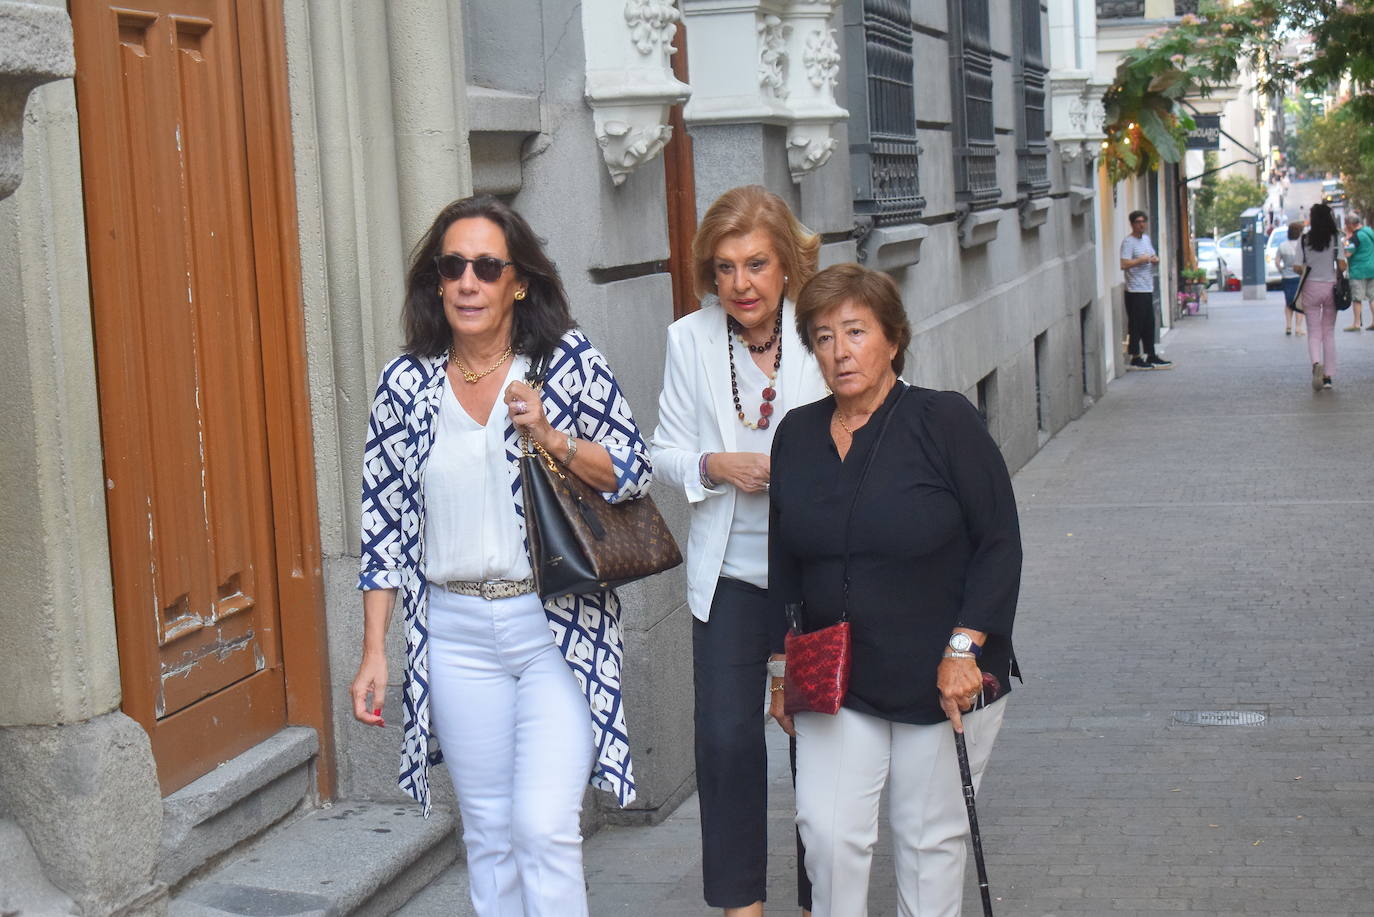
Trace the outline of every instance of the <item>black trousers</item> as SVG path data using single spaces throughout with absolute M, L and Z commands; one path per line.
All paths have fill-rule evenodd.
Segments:
M 1125 307 L 1127 315 L 1129 356 L 1149 356 L 1155 354 L 1155 319 L 1152 293 L 1126 291 L 1125 296 Z
M 704 898 L 713 909 L 743 907 L 767 898 L 767 755 L 764 732 L 764 698 L 767 681 L 766 665 L 774 633 L 783 626 L 764 589 L 736 580 L 721 577 L 717 585 L 709 622 L 693 621 L 693 652 L 695 695 L 695 751 L 702 834 Z M 811 893 L 798 836 L 798 904 L 810 910 Z M 792 768 L 795 781 L 795 743 L 792 749 Z

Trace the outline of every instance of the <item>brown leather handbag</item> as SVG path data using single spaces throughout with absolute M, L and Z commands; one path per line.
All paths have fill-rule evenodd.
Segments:
M 852 661 L 851 627 L 849 622 L 850 562 L 849 538 L 853 515 L 859 494 L 891 420 L 910 387 L 899 381 L 903 388 L 885 417 L 866 458 L 847 514 L 844 543 L 843 596 L 839 623 L 807 633 L 802 632 L 802 610 L 800 605 L 786 605 L 789 628 L 784 640 L 786 663 L 784 686 L 784 708 L 787 715 L 803 712 L 816 712 L 834 715 L 841 707 L 847 693 Z
M 527 534 L 536 593 L 544 600 L 563 595 L 604 591 L 674 567 L 682 563 L 681 551 L 650 496 L 612 504 L 538 444 L 525 439 L 519 463 Z M 528 379 L 537 389 L 542 384 L 547 365 L 540 365 Z

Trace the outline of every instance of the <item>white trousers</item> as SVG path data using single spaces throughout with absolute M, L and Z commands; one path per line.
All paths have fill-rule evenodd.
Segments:
M 580 833 L 580 805 L 593 763 L 594 739 L 589 709 L 573 673 L 557 648 L 537 595 L 492 600 L 456 595 L 431 587 L 429 609 L 429 666 L 432 718 L 455 787 L 462 819 L 472 902 L 478 917 L 586 917 L 587 903 Z
M 947 722 L 934 725 L 902 725 L 843 708 L 834 716 L 805 712 L 794 717 L 797 737 L 796 818 L 806 852 L 805 864 L 813 886 L 813 917 L 866 917 L 872 852 L 877 839 L 880 795 L 887 784 L 897 883 L 899 917 L 959 917 L 962 904 L 967 839 L 970 834 L 952 730 Z M 1007 701 L 1003 699 L 963 718 L 971 770 L 977 787 L 1001 725 Z

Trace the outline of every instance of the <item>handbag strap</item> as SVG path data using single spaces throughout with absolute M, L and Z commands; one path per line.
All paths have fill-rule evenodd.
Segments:
M 850 536 L 852 519 L 860 492 L 884 437 L 888 426 L 897 411 L 902 399 L 912 387 L 899 380 L 897 382 L 902 388 L 883 421 L 865 459 L 846 517 L 844 541 L 842 612 L 839 620 L 848 621 L 848 603 L 850 588 Z

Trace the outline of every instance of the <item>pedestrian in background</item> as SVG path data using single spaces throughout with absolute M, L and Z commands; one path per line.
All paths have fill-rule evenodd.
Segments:
M 1349 263 L 1349 277 L 1351 286 L 1353 323 L 1346 331 L 1356 331 L 1362 327 L 1362 303 L 1368 303 L 1370 307 L 1370 325 L 1365 329 L 1374 331 L 1374 228 L 1364 225 L 1360 216 L 1352 212 L 1345 216 L 1345 227 L 1348 234 L 1347 252 Z
M 966 733 L 975 786 L 982 776 L 1003 718 L 1015 665 L 1011 634 L 1021 575 L 1022 551 L 1015 497 L 1006 464 L 977 411 L 961 394 L 911 387 L 899 379 L 912 335 L 896 284 L 887 275 L 850 263 L 821 271 L 803 290 L 797 308 L 797 330 L 818 361 L 833 395 L 792 411 L 780 426 L 773 447 L 770 589 L 781 622 L 786 604 L 800 604 L 806 631 L 832 626 L 847 612 L 853 638 L 849 690 L 838 713 L 803 712 L 787 717 L 781 693 L 774 695 L 771 713 L 797 740 L 797 816 L 814 890 L 815 917 L 865 917 L 869 880 L 883 791 L 887 788 L 899 915 L 947 917 L 960 913 L 969 827 L 953 733 Z
M 541 600 L 534 590 L 523 516 L 519 460 L 522 436 L 533 440 L 612 503 L 644 496 L 652 477 L 646 446 L 608 364 L 573 322 L 561 279 L 527 222 L 504 202 L 485 196 L 459 200 L 442 209 L 412 254 L 403 309 L 406 351 L 384 367 L 371 412 L 364 462 L 360 582 L 365 616 L 362 659 L 351 689 L 355 719 L 381 727 L 387 676 L 385 636 L 398 596 L 405 619 L 404 737 L 399 784 L 430 812 L 429 763 L 442 759 L 448 763 L 462 819 L 472 904 L 479 917 L 585 917 L 588 911 L 579 816 L 586 783 L 614 792 L 622 806 L 635 798 L 620 688 L 619 602 L 613 590 Z M 528 376 L 531 366 L 546 366 L 542 386 Z
M 1346 266 L 1343 241 L 1331 209 L 1328 204 L 1320 203 L 1311 207 L 1308 230 L 1300 242 L 1301 261 L 1306 275 L 1302 291 L 1302 308 L 1306 315 L 1309 332 L 1308 346 L 1311 363 L 1311 384 L 1314 391 L 1332 388 L 1337 362 L 1334 332 L 1337 314 L 1333 298 L 1337 267 L 1344 270 Z
M 1304 226 L 1303 221 L 1291 221 L 1287 227 L 1287 240 L 1280 244 L 1275 256 L 1275 262 L 1281 273 L 1281 281 L 1285 304 L 1285 335 L 1291 335 L 1296 324 L 1297 335 L 1303 335 L 1304 315 L 1295 309 L 1297 292 L 1301 277 L 1297 270 L 1300 263 L 1300 241 Z
M 1145 232 L 1148 225 L 1148 215 L 1138 209 L 1129 215 L 1131 233 L 1123 240 L 1120 251 L 1120 265 L 1125 275 L 1125 308 L 1127 313 L 1129 366 L 1134 369 L 1170 368 L 1173 363 L 1157 355 L 1155 348 L 1155 321 L 1153 300 L 1155 267 L 1160 261 L 1149 237 Z
M 670 325 L 658 427 L 652 437 L 652 456 L 661 480 L 680 490 L 690 506 L 691 520 L 686 556 L 689 604 L 694 617 L 695 748 L 702 837 L 705 902 L 733 917 L 762 916 L 767 883 L 767 758 L 764 705 L 767 669 L 782 675 L 781 663 L 769 662 L 770 649 L 783 632 L 768 597 L 768 494 L 771 477 L 770 451 L 777 424 L 789 409 L 823 398 L 825 389 L 818 367 L 797 336 L 791 299 L 816 271 L 820 239 L 798 222 L 782 199 L 759 185 L 726 191 L 707 211 L 693 241 L 694 276 L 703 307 Z M 798 861 L 799 906 L 809 911 L 811 891 Z

